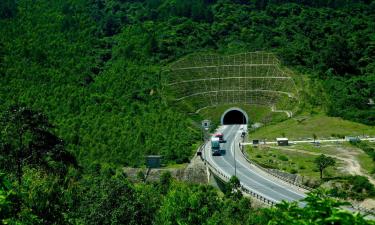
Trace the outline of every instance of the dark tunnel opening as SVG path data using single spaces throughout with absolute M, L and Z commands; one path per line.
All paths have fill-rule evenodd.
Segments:
M 223 121 L 223 125 L 238 124 L 247 124 L 247 120 L 245 115 L 240 111 L 236 110 L 232 110 L 228 112 L 224 115 Z

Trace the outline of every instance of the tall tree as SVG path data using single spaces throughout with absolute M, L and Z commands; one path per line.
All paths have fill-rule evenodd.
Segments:
M 54 172 L 62 175 L 66 173 L 68 165 L 78 166 L 75 157 L 69 152 L 65 148 L 63 140 L 54 135 L 51 130 L 54 127 L 49 122 L 46 116 L 39 112 L 36 112 L 26 107 L 16 105 L 11 107 L 4 115 L 1 120 L 1 128 L 2 139 L 0 147 L 2 158 L 0 158 L 0 169 L 11 172 L 15 171 L 19 186 L 22 184 L 23 167 L 27 165 L 31 167 L 35 167 L 44 169 L 50 172 Z
M 324 169 L 325 169 L 330 166 L 334 166 L 335 164 L 335 159 L 331 157 L 327 157 L 326 155 L 322 154 L 321 155 L 314 160 L 314 161 L 318 168 L 320 172 L 320 178 L 323 179 L 323 173 Z
M 233 199 L 238 200 L 242 198 L 242 194 L 240 190 L 241 184 L 240 185 L 240 181 L 236 176 L 232 176 L 229 181 L 226 185 L 225 195 Z

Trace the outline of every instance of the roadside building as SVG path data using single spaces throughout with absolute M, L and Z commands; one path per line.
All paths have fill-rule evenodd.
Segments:
M 279 146 L 288 146 L 289 142 L 288 144 L 288 138 L 276 138 L 277 144 Z
M 147 156 L 146 157 L 146 164 L 147 168 L 157 168 L 161 167 L 161 164 L 162 156 L 158 155 L 149 155 Z

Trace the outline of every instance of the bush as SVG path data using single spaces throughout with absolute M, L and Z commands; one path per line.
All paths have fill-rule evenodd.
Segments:
M 288 161 L 288 157 L 284 155 L 281 155 L 277 158 L 280 159 L 282 161 Z
M 345 177 L 343 181 L 341 182 L 343 183 L 340 187 L 334 186 L 334 188 L 330 190 L 330 194 L 331 194 L 336 197 L 342 198 L 344 199 L 349 198 L 357 200 L 363 200 L 366 198 L 375 196 L 375 189 L 374 185 L 370 183 L 367 177 L 355 175 L 356 176 L 351 176 Z
M 375 161 L 375 149 L 371 146 L 370 146 L 368 142 L 362 141 L 350 141 L 350 145 L 351 143 L 352 145 L 357 147 L 361 149 Z
M 345 135 L 339 134 L 331 134 L 331 136 L 336 138 L 341 139 L 345 138 Z
M 298 172 L 296 169 L 292 168 L 290 171 L 290 173 L 295 174 L 299 173 Z

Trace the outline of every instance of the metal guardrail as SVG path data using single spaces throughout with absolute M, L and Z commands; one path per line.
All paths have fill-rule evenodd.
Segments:
M 241 184 L 241 191 L 270 206 L 273 206 L 278 203 L 265 197 L 257 193 Z M 217 169 L 212 165 L 200 154 L 201 159 L 205 162 L 206 165 L 210 170 L 212 172 L 223 181 L 228 183 L 230 179 L 231 178 L 226 175 Z M 291 182 L 291 181 L 276 174 L 271 173 L 266 169 L 248 159 L 242 150 L 241 149 L 242 154 L 243 154 L 245 159 L 251 164 L 255 165 L 256 166 L 260 169 L 271 175 L 276 177 L 289 183 Z M 375 210 L 365 208 L 358 206 L 360 205 L 352 204 L 353 209 L 358 210 L 358 211 L 372 215 L 375 215 Z M 297 185 L 293 183 L 292 184 L 294 185 L 303 188 L 307 190 L 315 190 L 312 188 L 308 187 L 304 185 Z M 204 149 L 207 143 L 204 143 L 199 147 L 198 152 L 202 152 Z
M 359 206 L 355 204 L 352 204 L 352 207 L 356 210 L 361 211 L 359 212 L 363 212 L 370 215 L 374 215 L 375 217 L 375 209 L 369 209 L 362 207 Z
M 267 173 L 290 184 L 306 190 L 309 191 L 315 190 L 312 188 L 307 186 L 291 180 L 277 174 L 259 165 L 253 161 L 249 159 L 243 151 L 243 149 L 241 149 L 241 151 L 243 155 L 247 162 L 255 166 L 261 170 Z
M 240 190 L 245 193 L 268 205 L 272 206 L 276 204 L 278 203 L 274 201 L 267 198 L 262 195 L 259 194 L 247 187 L 241 184 L 241 186 Z M 206 165 L 210 170 L 212 172 L 223 181 L 225 182 L 229 182 L 230 178 L 212 165 L 204 158 L 203 159 L 202 154 L 200 154 L 201 158 L 205 163 Z M 202 152 L 206 145 L 206 143 L 205 143 L 201 145 L 198 151 L 198 152 Z
M 245 159 L 251 164 L 255 166 L 265 172 L 284 181 L 289 183 L 293 185 L 304 189 L 309 191 L 313 191 L 315 189 L 295 182 L 291 180 L 274 173 L 271 171 L 265 168 L 250 160 L 243 151 L 243 149 L 241 149 L 241 151 Z M 374 215 L 375 215 L 375 210 L 362 207 L 359 206 L 359 205 L 351 203 L 351 204 L 353 208 L 354 209 L 367 214 Z M 340 200 L 339 198 L 338 200 Z

